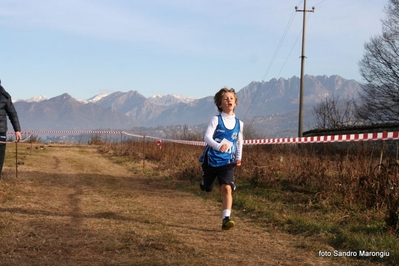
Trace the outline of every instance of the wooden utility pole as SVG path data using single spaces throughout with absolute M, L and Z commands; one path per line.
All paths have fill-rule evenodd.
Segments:
M 302 40 L 302 44 L 301 65 L 301 75 L 300 84 L 299 105 L 299 113 L 298 132 L 298 137 L 302 137 L 303 135 L 303 104 L 304 84 L 304 72 L 305 52 L 305 47 L 306 27 L 306 12 L 314 12 L 314 7 L 310 10 L 306 10 L 306 0 L 304 0 L 304 6 L 303 10 L 298 10 L 298 9 L 297 5 L 295 8 L 297 13 L 298 12 L 303 12 L 303 21 Z

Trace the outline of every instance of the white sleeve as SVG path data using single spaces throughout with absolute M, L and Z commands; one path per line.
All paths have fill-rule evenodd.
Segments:
M 204 137 L 204 141 L 211 147 L 216 150 L 220 150 L 221 146 L 221 144 L 215 141 L 213 138 L 214 133 L 218 124 L 218 118 L 217 116 L 213 116 L 208 126 Z
M 243 159 L 242 158 L 243 141 L 243 133 L 244 125 L 242 121 L 240 121 L 240 131 L 238 136 L 237 145 L 236 159 L 239 160 Z

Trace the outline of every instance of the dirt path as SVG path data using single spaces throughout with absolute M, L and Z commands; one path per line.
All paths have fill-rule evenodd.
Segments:
M 12 169 L 6 169 L 0 187 L 0 265 L 335 265 L 344 265 L 346 260 L 342 259 L 332 260 L 316 256 L 319 248 L 309 251 L 309 246 L 315 245 L 310 240 L 280 233 L 271 229 L 261 228 L 238 216 L 233 216 L 237 226 L 228 231 L 221 231 L 220 206 L 215 202 L 203 199 L 192 194 L 164 188 L 156 177 L 150 177 L 140 173 L 134 173 L 121 164 L 116 164 L 96 153 L 95 148 L 85 147 L 50 147 L 44 151 L 39 151 L 26 158 L 25 163 L 19 170 L 17 180 Z

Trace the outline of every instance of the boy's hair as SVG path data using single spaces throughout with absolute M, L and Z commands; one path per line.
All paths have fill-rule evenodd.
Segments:
M 216 106 L 217 107 L 219 112 L 221 112 L 223 111 L 221 107 L 220 106 L 222 103 L 223 97 L 225 93 L 229 92 L 234 93 L 235 99 L 235 104 L 238 105 L 238 100 L 237 95 L 234 89 L 232 88 L 228 89 L 227 87 L 224 87 L 217 92 L 214 97 L 214 102 Z

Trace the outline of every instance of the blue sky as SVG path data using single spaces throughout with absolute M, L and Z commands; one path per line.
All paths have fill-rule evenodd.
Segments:
M 299 0 L 270 1 L 264 0 L 201 0 L 197 1 L 175 0 L 33 0 L 0 0 L 0 77 L 2 84 L 14 99 L 25 99 L 41 95 L 51 98 L 66 93 L 76 98 L 85 99 L 101 93 L 136 90 L 146 97 L 158 94 L 176 94 L 188 97 L 199 98 L 214 95 L 221 87 L 228 86 L 239 90 L 253 81 L 267 81 L 273 78 L 300 76 L 301 37 L 303 12 L 295 12 L 295 6 L 302 10 L 304 2 Z M 358 64 L 363 54 L 363 45 L 373 36 L 381 33 L 381 19 L 386 18 L 383 9 L 389 0 L 307 0 L 307 11 L 315 5 L 315 13 L 307 13 L 305 73 L 312 75 L 339 75 L 345 78 L 361 81 Z

